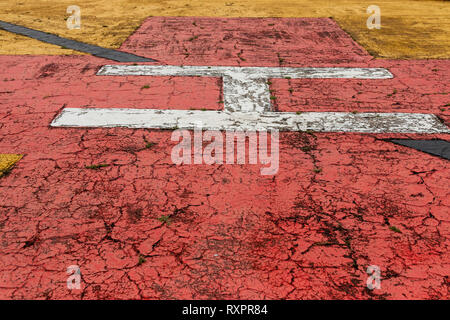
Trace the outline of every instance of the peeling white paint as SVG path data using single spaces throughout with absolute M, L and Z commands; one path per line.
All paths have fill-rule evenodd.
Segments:
M 224 75 L 244 75 L 251 78 L 283 78 L 287 77 L 296 78 L 342 78 L 365 79 L 386 79 L 394 77 L 389 71 L 383 68 L 347 68 L 343 67 L 329 68 L 300 68 L 278 67 L 242 67 L 220 66 L 178 66 L 160 65 L 156 66 L 152 65 L 105 65 L 98 71 L 97 75 L 116 75 L 123 76 L 127 75 L 146 76 L 203 76 L 220 77 Z
M 99 70 L 97 75 L 123 76 L 206 76 L 223 78 L 224 111 L 172 110 L 116 108 L 66 108 L 50 124 L 54 127 L 115 127 L 165 129 L 191 129 L 249 131 L 279 130 L 285 131 L 348 132 L 375 133 L 450 133 L 449 128 L 439 121 L 437 117 L 431 114 L 407 113 L 358 113 L 336 112 L 307 112 L 299 114 L 290 112 L 272 112 L 271 107 L 269 87 L 267 82 L 269 78 L 341 78 L 364 79 L 388 79 L 394 77 L 388 70 L 380 68 L 288 68 L 254 67 L 196 66 L 110 65 L 106 65 Z
M 224 110 L 232 112 L 242 111 L 243 112 L 266 112 L 271 110 L 270 94 L 269 87 L 267 83 L 269 78 L 340 78 L 363 79 L 388 79 L 393 77 L 391 73 L 387 70 L 382 68 L 299 68 L 267 67 L 238 67 L 216 66 L 164 66 L 142 65 L 105 65 L 97 73 L 97 75 L 136 76 L 192 76 L 223 77 Z
M 303 131 L 310 130 L 318 132 L 350 132 L 373 133 L 450 133 L 449 129 L 439 121 L 437 117 L 431 114 L 407 113 L 357 113 L 335 112 L 307 112 L 299 114 L 288 112 L 238 112 L 216 111 L 181 110 L 132 109 L 124 108 L 90 108 L 86 109 L 74 108 L 65 108 L 60 115 L 52 121 L 51 126 L 56 127 L 115 127 L 165 129 L 199 129 L 210 130 L 263 131 L 273 129 L 283 131 Z

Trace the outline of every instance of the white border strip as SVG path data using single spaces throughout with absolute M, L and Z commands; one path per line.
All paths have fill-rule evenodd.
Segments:
M 261 131 L 273 129 L 283 131 L 303 131 L 310 130 L 318 132 L 348 132 L 371 133 L 424 133 L 428 134 L 445 133 L 450 133 L 449 128 L 445 125 L 433 114 L 408 113 L 357 113 L 335 112 L 305 112 L 300 114 L 289 112 L 237 112 L 215 111 L 139 109 L 119 108 L 65 108 L 51 123 L 51 127 L 94 127 L 111 128 L 116 127 L 162 129 L 189 129 L 202 128 L 206 130 Z

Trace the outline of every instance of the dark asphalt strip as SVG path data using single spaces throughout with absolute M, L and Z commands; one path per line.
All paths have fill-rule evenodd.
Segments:
M 450 142 L 443 140 L 437 140 L 439 139 L 431 140 L 420 140 L 398 139 L 390 139 L 386 140 L 396 144 L 408 147 L 427 153 L 438 156 L 445 159 L 450 160 Z
M 6 22 L 0 20 L 0 29 L 17 34 L 25 36 L 44 42 L 60 46 L 66 48 L 82 52 L 91 54 L 95 56 L 120 62 L 158 62 L 155 60 L 135 55 L 130 53 L 122 52 L 117 50 L 105 48 L 65 38 L 60 37 L 56 35 L 40 31 L 17 25 Z

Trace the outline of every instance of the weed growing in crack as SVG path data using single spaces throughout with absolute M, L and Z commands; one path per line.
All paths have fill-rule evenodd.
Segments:
M 391 96 L 396 94 L 397 92 L 397 91 L 395 88 L 392 93 L 387 95 L 387 97 L 391 97 Z
M 158 143 L 152 142 L 150 142 L 145 139 L 145 136 L 143 139 L 145 143 L 145 148 L 148 149 L 149 149 L 157 144 Z
M 91 169 L 96 170 L 103 167 L 107 167 L 110 165 L 108 164 L 97 164 L 93 165 L 85 166 L 86 169 Z
M 158 220 L 164 224 L 164 223 L 168 225 L 170 225 L 171 221 L 170 222 L 170 217 L 165 215 L 163 215 L 160 217 L 156 219 Z
M 146 260 L 144 256 L 142 255 L 140 255 L 138 261 L 138 266 L 139 266 L 146 262 Z
M 393 226 L 389 226 L 389 229 L 394 232 L 398 233 L 402 233 L 397 227 Z

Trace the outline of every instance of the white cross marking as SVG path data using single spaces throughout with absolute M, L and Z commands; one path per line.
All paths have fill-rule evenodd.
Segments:
M 262 67 L 182 66 L 122 65 L 106 65 L 99 70 L 97 75 L 121 76 L 203 76 L 223 78 L 224 111 L 169 110 L 149 109 L 87 108 L 89 109 L 66 108 L 50 124 L 55 127 L 116 127 L 170 129 L 195 129 L 200 122 L 203 129 L 212 130 L 263 130 L 276 129 L 282 131 L 298 131 L 309 130 L 327 132 L 407 133 L 449 133 L 449 129 L 435 116 L 431 114 L 405 113 L 364 113 L 330 112 L 307 112 L 299 114 L 288 112 L 272 112 L 268 78 L 322 78 L 371 79 L 388 79 L 394 77 L 388 70 L 381 68 L 284 68 Z

